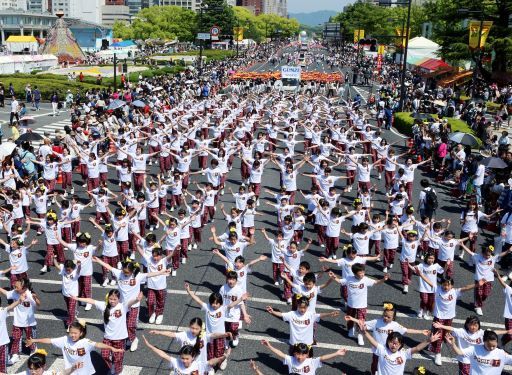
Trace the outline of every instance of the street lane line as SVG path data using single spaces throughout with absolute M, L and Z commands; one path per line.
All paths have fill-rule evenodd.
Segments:
M 335 351 L 343 348 L 350 352 L 371 354 L 372 352 L 371 348 L 357 346 L 332 344 L 328 343 L 318 343 L 315 348 L 329 349 Z M 278 339 L 274 337 L 263 335 L 257 335 L 246 333 L 241 333 L 240 338 L 244 340 L 255 341 L 267 340 L 273 343 L 282 344 L 288 346 L 287 340 Z M 159 325 L 143 323 L 138 322 L 138 328 L 141 328 L 155 330 L 166 330 L 175 332 L 178 331 L 182 332 L 187 330 L 189 327 L 184 327 L 165 325 Z M 57 321 L 61 321 L 65 319 L 65 317 L 58 317 L 48 314 L 34 314 L 37 320 Z M 416 354 L 412 356 L 415 359 L 431 361 L 433 357 L 428 354 Z M 87 323 L 102 326 L 104 323 L 102 319 L 98 319 L 80 318 L 85 320 Z M 443 357 L 443 362 L 457 363 L 456 358 L 447 357 Z M 504 369 L 511 370 L 512 366 L 506 366 Z
M 255 302 L 274 306 L 279 305 L 284 306 L 288 306 L 286 302 L 278 300 L 261 298 L 251 297 L 248 302 Z M 56 280 L 39 279 L 30 279 L 33 285 L 41 284 L 61 285 L 61 282 Z M 504 324 L 500 324 L 487 322 L 481 322 L 481 326 L 489 328 L 504 329 Z M 415 319 L 413 320 L 424 322 L 430 322 L 425 320 L 416 318 L 416 315 L 412 314 L 411 315 L 398 312 L 397 315 L 398 317 Z M 318 303 L 316 309 L 336 311 L 340 308 Z M 187 291 L 183 290 L 168 289 L 166 293 L 173 295 L 187 295 Z M 117 289 L 117 286 L 110 286 L 103 287 L 97 283 L 92 283 L 92 287 L 98 289 Z M 371 315 L 376 315 L 381 316 L 383 311 L 368 309 L 367 313 Z M 199 291 L 195 293 L 199 296 L 208 297 L 212 293 Z M 453 322 L 464 326 L 465 320 L 461 319 L 454 319 Z M 9 280 L 7 277 L 0 277 L 0 280 Z

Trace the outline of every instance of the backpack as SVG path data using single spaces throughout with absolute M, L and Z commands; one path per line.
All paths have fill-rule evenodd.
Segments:
M 427 190 L 424 190 L 425 194 L 425 207 L 431 210 L 434 210 L 438 208 L 438 203 L 437 194 L 431 189 Z

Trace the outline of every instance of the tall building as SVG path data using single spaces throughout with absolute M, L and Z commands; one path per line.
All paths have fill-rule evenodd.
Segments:
M 198 8 L 201 1 L 197 0 L 158 0 L 158 4 L 156 5 L 167 6 L 177 6 L 188 9 L 196 11 Z
M 130 15 L 136 15 L 143 7 L 142 0 L 125 0 L 125 5 L 129 7 Z
M 237 0 L 235 5 L 245 7 L 252 11 L 255 15 L 258 15 L 264 12 L 264 4 L 265 0 Z
M 103 5 L 101 8 L 101 21 L 102 25 L 109 27 L 113 25 L 115 21 L 120 20 L 118 21 L 130 22 L 130 11 L 128 6 L 124 5 Z
M 68 0 L 69 4 L 69 10 L 67 16 L 71 18 L 75 18 L 84 21 L 98 24 L 102 24 L 102 7 L 104 3 L 104 0 L 89 0 L 85 1 L 81 0 Z
M 19 10 L 27 11 L 27 1 L 25 0 L 0 0 L 0 10 L 12 9 Z

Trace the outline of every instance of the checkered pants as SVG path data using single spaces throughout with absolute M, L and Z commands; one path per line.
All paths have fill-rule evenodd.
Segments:
M 19 354 L 22 344 L 22 340 L 23 332 L 25 332 L 25 339 L 33 338 L 37 338 L 37 327 L 35 326 L 21 327 L 13 326 L 12 330 L 11 351 L 11 355 L 15 354 Z M 31 353 L 37 349 L 35 344 L 30 346 Z
M 17 274 L 10 272 L 10 282 L 11 288 L 15 289 L 14 288 L 14 283 L 19 280 L 24 279 L 28 279 L 28 275 L 27 272 L 25 272 Z
M 71 227 L 72 237 L 73 241 L 76 237 L 76 234 L 80 232 L 80 221 L 75 221 L 71 223 Z
M 433 312 L 435 299 L 435 294 L 433 293 L 424 293 L 420 292 L 420 309 L 422 309 L 425 311 Z
M 430 344 L 429 349 L 429 350 L 435 354 L 437 354 L 441 352 L 441 350 L 442 344 L 448 332 L 448 331 L 444 330 L 440 330 L 442 334 L 440 339 Z M 452 326 L 452 319 L 440 319 L 436 317 L 434 317 L 433 322 L 438 322 L 444 325 L 448 326 Z M 432 333 L 435 333 L 434 334 L 439 330 L 432 326 Z
M 110 370 L 113 366 L 115 370 L 115 374 L 121 374 L 123 368 L 124 352 L 118 352 L 114 353 L 107 349 L 101 349 L 101 355 Z M 111 340 L 104 338 L 103 341 L 104 344 L 111 346 L 117 349 L 125 349 L 125 339 L 121 340 Z
M 175 270 L 179 269 L 182 249 L 181 251 L 181 245 L 178 245 L 174 250 L 172 256 L 172 266 L 173 270 Z M 170 254 L 170 250 L 167 250 L 167 253 Z
M 129 241 L 117 241 L 117 248 L 119 256 L 124 260 L 129 254 Z
M 45 265 L 49 267 L 53 266 L 53 262 L 54 254 L 58 255 L 57 256 L 57 261 L 62 264 L 65 260 L 65 258 L 62 245 L 61 244 L 55 245 L 48 245 L 47 243 L 47 250 L 45 258 Z
M 453 267 L 454 262 L 452 261 L 446 266 L 448 262 L 447 261 L 439 260 L 438 259 L 438 264 L 446 270 L 445 272 L 445 276 L 448 277 L 453 277 L 454 272 Z
M 188 246 L 190 242 L 190 238 L 183 238 L 180 241 L 181 250 L 180 248 L 181 259 L 182 258 L 188 259 L 188 253 L 187 255 L 188 250 Z
M 1 345 L 0 348 L 0 373 L 6 373 L 7 357 L 8 348 L 8 344 L 4 345 Z
M 275 282 L 279 281 L 281 272 L 284 272 L 284 264 L 280 263 L 272 263 L 273 273 L 273 278 L 274 282 Z
M 192 228 L 192 232 L 194 241 L 196 244 L 200 244 L 202 242 L 201 233 L 201 227 L 197 228 Z
M 132 342 L 136 337 L 137 324 L 138 320 L 139 311 L 139 307 L 133 308 L 133 307 L 128 311 L 126 321 L 127 321 L 128 337 L 129 341 Z
M 292 297 L 292 287 L 289 283 L 285 282 L 283 286 L 284 288 L 284 298 L 287 299 Z M 287 277 L 292 281 L 293 281 L 293 277 L 289 272 L 285 272 Z
M 80 276 L 78 280 L 79 288 L 79 297 L 86 298 L 92 298 L 92 289 L 91 284 L 92 280 L 92 276 Z
M 223 356 L 225 351 L 225 339 L 223 338 L 218 338 L 210 341 L 207 345 L 207 359 L 209 360 L 215 358 L 219 358 Z
M 77 301 L 69 297 L 64 296 L 64 299 L 66 304 L 68 315 L 66 321 L 66 326 L 68 327 L 72 324 L 76 317 L 76 311 Z
M 119 258 L 118 256 L 110 257 L 106 256 L 102 256 L 102 260 L 107 264 L 115 268 L 117 267 L 117 263 L 119 262 Z M 109 278 L 108 277 L 109 270 L 105 267 L 102 267 L 102 273 L 103 281 L 104 281 Z M 112 273 L 112 279 L 116 280 L 115 279 L 115 277 Z
M 151 316 L 154 312 L 156 316 L 163 315 L 166 298 L 167 292 L 165 289 L 160 290 L 148 289 L 147 294 L 147 300 L 148 314 Z
M 381 241 L 379 240 L 374 240 L 370 239 L 369 242 L 369 251 L 371 252 L 372 247 L 375 247 L 375 254 L 376 256 L 380 255 L 381 250 L 380 247 Z
M 237 322 L 227 322 L 227 321 L 223 324 L 225 324 L 225 332 L 229 332 L 232 333 L 233 339 L 236 339 L 239 335 L 239 323 Z
M 394 263 L 395 256 L 396 254 L 396 249 L 384 249 L 383 252 L 384 257 L 383 258 L 383 263 L 384 267 L 388 267 Z
M 72 242 L 71 233 L 71 227 L 66 227 L 61 229 L 61 234 L 62 238 L 65 242 L 70 243 Z
M 402 274 L 402 284 L 405 285 L 409 285 L 411 281 L 412 272 L 410 268 L 409 267 L 409 263 L 408 261 L 402 262 L 404 261 L 400 261 L 400 263 Z
M 347 308 L 347 315 L 348 315 L 356 319 L 365 321 L 367 313 L 367 309 L 365 308 L 353 308 L 349 306 Z M 348 320 L 347 325 L 347 329 L 350 330 L 354 326 L 354 322 Z
M 476 286 L 474 290 L 474 303 L 475 307 L 481 307 L 483 306 L 483 302 L 490 296 L 492 289 L 492 283 L 490 282 L 486 282 L 482 285 L 480 286 L 476 280 L 475 282 Z

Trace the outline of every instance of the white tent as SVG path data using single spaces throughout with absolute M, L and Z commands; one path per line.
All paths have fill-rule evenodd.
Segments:
M 19 53 L 24 52 L 37 53 L 39 45 L 37 39 L 33 36 L 27 35 L 29 36 L 14 35 L 10 35 L 5 42 L 8 51 L 12 53 Z
M 409 40 L 408 47 L 408 63 L 409 61 L 409 56 L 413 60 L 424 58 L 438 58 L 437 53 L 439 49 L 439 45 L 436 43 L 426 38 L 422 37 L 416 37 Z
M 16 55 L 0 56 L 0 74 L 12 74 L 17 72 L 24 73 L 29 73 L 34 70 L 40 70 L 45 71 L 58 65 L 58 58 L 54 55 L 45 54 L 47 55 Z

